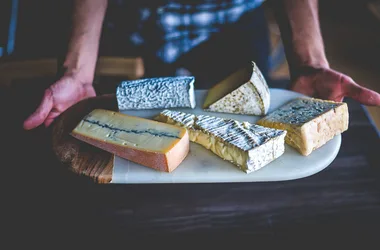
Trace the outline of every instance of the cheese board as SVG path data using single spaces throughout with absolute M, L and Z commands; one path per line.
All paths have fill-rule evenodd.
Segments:
M 77 175 L 85 178 L 97 183 L 110 183 L 112 178 L 114 155 L 98 148 L 81 141 L 71 136 L 71 132 L 82 118 L 94 109 L 101 108 L 109 110 L 118 111 L 118 107 L 115 95 L 113 94 L 109 94 L 85 99 L 72 106 L 60 115 L 52 125 L 52 149 L 61 165 Z
M 330 163 L 334 160 L 339 151 L 341 143 L 341 135 L 339 134 L 308 156 L 304 156 L 288 145 L 285 145 L 285 151 L 283 155 L 262 168 L 249 174 L 243 172 L 231 163 L 220 158 L 200 145 L 191 142 L 189 154 L 176 170 L 170 173 L 157 171 L 153 169 L 145 167 L 117 156 L 113 157 L 112 183 L 126 184 L 161 183 L 204 183 L 227 182 L 248 182 L 281 181 L 292 180 L 306 177 L 317 173 L 328 167 Z M 194 109 L 186 108 L 172 108 L 172 110 L 195 114 L 196 115 L 210 115 L 224 118 L 228 118 L 243 122 L 256 123 L 262 116 L 235 114 L 205 111 L 202 106 L 207 94 L 207 90 L 195 90 L 196 107 Z M 296 98 L 305 96 L 289 90 L 270 88 L 271 101 L 268 113 L 270 113 L 286 103 Z M 163 109 L 150 109 L 148 110 L 125 110 L 120 112 L 128 115 L 151 119 L 157 116 Z
M 80 122 L 82 118 L 95 109 L 105 109 L 143 118 L 153 119 L 164 109 L 127 110 L 119 111 L 116 95 L 99 96 L 81 101 L 64 112 L 56 121 L 53 126 L 52 147 L 59 161 L 71 171 L 77 174 L 88 178 L 97 183 L 133 184 L 154 183 L 204 183 L 227 182 L 252 182 L 292 180 L 302 178 L 315 174 L 329 166 L 339 152 L 341 141 L 341 135 L 339 134 L 308 156 L 304 156 L 291 147 L 285 144 L 285 151 L 281 156 L 262 168 L 249 174 L 245 173 L 229 162 L 222 159 L 200 145 L 190 142 L 190 148 L 189 153 L 181 164 L 172 172 L 162 172 L 140 165 L 119 157 L 75 138 L 71 134 L 76 125 Z M 197 115 L 210 115 L 223 118 L 229 118 L 243 122 L 255 123 L 264 116 L 225 113 L 206 111 L 201 107 L 207 95 L 207 90 L 194 90 L 196 104 L 195 108 L 173 108 L 169 110 L 191 113 Z M 287 90 L 270 88 L 271 99 L 268 114 L 294 98 L 303 97 L 301 94 Z

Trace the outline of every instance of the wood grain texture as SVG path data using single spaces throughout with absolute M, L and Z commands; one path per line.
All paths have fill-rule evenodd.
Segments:
M 350 115 L 350 129 L 342 135 L 342 147 L 337 157 L 328 168 L 312 176 L 292 181 L 284 181 L 268 183 L 220 183 L 129 185 L 122 184 L 104 185 L 98 189 L 91 189 L 87 193 L 88 203 L 97 204 L 96 215 L 103 215 L 97 222 L 103 228 L 113 228 L 115 233 L 121 232 L 125 235 L 202 235 L 228 235 L 273 236 L 282 235 L 301 239 L 307 236 L 312 236 L 319 240 L 326 239 L 325 237 L 347 237 L 361 235 L 373 235 L 380 230 L 380 175 L 378 151 L 380 141 L 359 104 L 348 100 Z
M 53 58 L 45 58 L 41 59 L 19 60 L 15 59 L 9 60 L 0 60 L 0 86 L 10 87 L 13 81 L 21 79 L 28 79 L 40 77 L 49 77 L 56 76 L 58 67 L 57 59 Z M 144 75 L 144 63 L 141 57 L 132 58 L 134 57 L 111 57 L 101 56 L 97 61 L 95 75 L 98 76 L 106 76 L 123 77 L 126 79 L 138 79 Z
M 67 168 L 67 164 L 62 165 L 48 143 L 53 132 L 42 127 L 34 131 L 22 132 L 18 128 L 30 110 L 26 110 L 25 105 L 16 106 L 20 93 L 18 89 L 14 94 L 0 91 L 0 109 L 9 122 L 0 123 L 1 131 L 7 131 L 0 141 L 3 149 L 3 160 L 6 164 L 2 171 L 3 181 L 7 183 L 2 201 L 3 213 L 8 220 L 1 221 L 8 229 L 13 228 L 18 240 L 22 236 L 33 236 L 47 238 L 62 237 L 62 242 L 67 242 L 69 233 L 77 239 L 89 234 L 91 240 L 97 243 L 107 235 L 118 235 L 125 246 L 129 246 L 131 241 L 141 236 L 144 240 L 140 242 L 152 242 L 159 237 L 167 244 L 188 235 L 194 243 L 207 237 L 215 236 L 213 246 L 228 236 L 240 236 L 256 246 L 256 240 L 271 238 L 275 241 L 283 236 L 295 243 L 308 240 L 307 244 L 319 242 L 335 242 L 341 244 L 351 239 L 357 239 L 362 246 L 368 244 L 367 238 L 377 239 L 380 228 L 380 161 L 379 154 L 380 142 L 379 137 L 363 111 L 362 105 L 347 99 L 350 115 L 350 126 L 348 131 L 343 133 L 341 149 L 337 157 L 328 168 L 312 176 L 298 180 L 267 183 L 233 183 L 155 184 L 147 185 L 125 184 L 99 185 L 91 178 L 80 176 Z M 32 90 L 27 89 L 21 97 L 30 97 Z M 271 87 L 281 87 L 287 84 L 276 85 L 271 82 Z
M 100 108 L 117 111 L 118 109 L 115 95 L 105 95 L 100 97 L 91 98 L 81 101 L 64 112 L 56 121 L 53 126 L 52 135 L 52 142 L 53 150 L 59 161 L 65 165 L 71 171 L 79 175 L 85 176 L 97 183 L 109 183 L 112 179 L 112 175 L 114 155 L 98 148 L 90 145 L 77 139 L 70 135 L 71 132 L 84 116 L 86 115 L 96 108 Z

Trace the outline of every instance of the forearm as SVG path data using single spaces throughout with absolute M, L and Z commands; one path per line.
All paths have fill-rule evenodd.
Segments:
M 64 61 L 65 74 L 74 74 L 77 72 L 81 72 L 82 76 L 86 77 L 88 80 L 92 81 L 96 64 L 98 54 L 99 42 L 104 18 L 107 7 L 108 0 L 75 0 L 74 5 L 71 35 L 65 60 Z
M 318 7 L 318 0 L 271 0 L 270 3 L 274 10 L 275 14 L 280 30 L 290 70 L 292 77 L 296 77 L 299 72 L 305 69 L 312 68 L 321 68 L 330 67 L 326 58 L 323 40 L 320 30 Z

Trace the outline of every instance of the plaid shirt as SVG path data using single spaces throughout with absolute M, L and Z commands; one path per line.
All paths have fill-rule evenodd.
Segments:
M 137 46 L 145 46 L 150 48 L 154 48 L 154 52 L 163 62 L 172 63 L 182 55 L 190 50 L 194 47 L 209 39 L 211 35 L 220 31 L 224 26 L 238 21 L 241 16 L 261 5 L 266 0 L 174 0 L 164 1 L 150 0 L 153 2 L 157 1 L 154 7 L 149 4 L 132 8 L 137 13 L 133 13 L 133 22 L 125 21 L 131 24 L 136 24 L 134 28 L 129 27 L 129 38 L 132 43 Z M 121 0 L 115 0 L 110 4 L 115 4 L 115 7 L 120 9 L 124 6 L 126 10 L 131 10 L 131 8 L 125 6 L 130 0 L 125 1 Z M 108 27 L 113 27 L 113 23 L 109 22 Z M 127 13 L 122 15 L 128 15 Z

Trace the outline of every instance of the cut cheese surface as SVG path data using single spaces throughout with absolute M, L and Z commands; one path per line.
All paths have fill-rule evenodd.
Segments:
M 125 81 L 121 82 L 117 87 L 116 94 L 119 110 L 134 110 L 147 109 L 170 108 L 174 108 L 178 107 L 185 108 L 195 108 L 196 103 L 194 93 L 194 86 L 195 78 L 191 76 L 180 76 L 176 77 L 169 77 L 149 78 Z
M 238 88 L 239 86 L 248 82 L 250 78 L 252 73 L 249 68 L 243 68 L 232 74 L 214 86 L 208 91 L 207 96 L 204 102 L 203 107 L 203 108 L 207 108 L 211 105 L 224 97 L 230 93 Z
M 237 166 L 246 173 L 250 173 L 261 168 L 280 156 L 284 153 L 284 139 L 287 131 L 267 128 L 246 122 L 243 123 L 235 120 L 202 115 L 196 116 L 192 114 L 168 110 L 164 110 L 156 119 L 159 121 L 187 128 L 189 132 L 191 141 L 199 144 L 210 150 L 221 158 L 230 162 Z
M 336 135 L 340 134 L 348 129 L 349 117 L 348 108 L 346 103 L 342 103 L 312 98 L 297 98 L 279 108 L 257 122 L 257 124 L 267 127 L 286 130 L 288 132 L 285 140 L 287 144 L 293 147 L 301 153 L 301 154 L 306 156 L 310 154 L 316 149 L 322 146 L 330 140 Z
M 258 115 L 265 115 L 268 111 L 270 104 L 270 95 L 269 88 L 259 68 L 254 64 L 250 67 L 244 68 L 232 74 L 209 90 L 203 105 L 203 108 L 207 111 L 227 113 Z
M 73 136 L 119 156 L 144 165 L 164 171 L 170 171 L 177 167 L 180 162 L 186 157 L 189 149 L 189 140 L 187 131 L 185 129 L 151 120 L 137 117 L 130 116 L 117 112 L 100 109 L 96 109 L 86 116 L 80 122 L 72 132 Z

